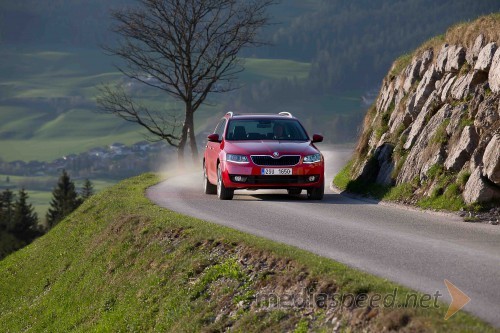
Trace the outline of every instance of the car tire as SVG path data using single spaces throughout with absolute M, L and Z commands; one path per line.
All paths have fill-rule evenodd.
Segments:
M 313 188 L 307 190 L 307 198 L 310 200 L 322 200 L 324 196 L 324 181 L 323 183 L 322 181 L 321 186 Z
M 287 189 L 288 194 L 293 196 L 298 195 L 300 195 L 302 191 L 302 189 Z
M 223 183 L 220 165 L 220 163 L 217 168 L 217 194 L 219 199 L 222 200 L 232 200 L 234 195 L 234 190 L 226 188 Z
M 206 172 L 206 166 L 204 162 L 203 164 L 203 183 L 204 193 L 207 194 L 217 194 L 217 186 L 210 183 L 210 182 L 208 179 Z

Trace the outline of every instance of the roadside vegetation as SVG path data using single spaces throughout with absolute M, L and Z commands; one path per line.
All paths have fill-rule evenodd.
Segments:
M 447 308 L 443 303 L 437 310 L 409 307 L 392 308 L 340 307 L 335 311 L 323 308 L 315 301 L 311 307 L 274 307 L 267 295 L 287 295 L 304 296 L 303 291 L 320 294 L 349 293 L 356 295 L 390 294 L 398 287 L 396 304 L 402 304 L 411 290 L 296 248 L 270 241 L 179 214 L 156 206 L 143 196 L 146 188 L 158 182 L 158 176 L 146 174 L 122 182 L 107 190 L 92 197 L 44 236 L 25 248 L 0 261 L 0 326 L 5 331 L 77 331 L 224 331 L 228 329 L 245 332 L 258 331 L 348 331 L 468 332 L 472 331 L 491 332 L 495 330 L 464 312 L 459 312 L 447 321 L 442 320 Z
M 470 211 L 477 212 L 484 211 L 496 205 L 496 202 L 484 203 L 476 203 L 468 205 L 464 202 L 462 194 L 466 183 L 470 174 L 465 172 L 459 173 L 448 172 L 444 170 L 443 166 L 439 164 L 432 166 L 429 170 L 425 181 L 416 178 L 411 183 L 405 183 L 395 186 L 385 185 L 354 179 L 352 173 L 354 160 L 350 160 L 339 172 L 334 178 L 333 183 L 340 190 L 378 200 L 390 201 L 407 204 L 415 205 L 419 208 L 449 211 Z M 430 192 L 429 195 L 423 196 L 420 194 Z

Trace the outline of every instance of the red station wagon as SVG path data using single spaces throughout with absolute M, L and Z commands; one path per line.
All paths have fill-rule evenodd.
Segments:
M 307 190 L 307 198 L 314 200 L 322 200 L 324 193 L 324 160 L 323 156 L 314 144 L 323 140 L 323 136 L 315 134 L 311 140 L 300 122 L 288 112 L 271 115 L 248 114 L 240 115 L 229 112 L 220 121 L 213 134 L 209 134 L 203 161 L 203 177 L 204 193 L 209 194 L 217 194 L 220 200 L 232 200 L 235 190 L 242 189 L 287 189 L 290 195 L 299 195 L 303 190 Z

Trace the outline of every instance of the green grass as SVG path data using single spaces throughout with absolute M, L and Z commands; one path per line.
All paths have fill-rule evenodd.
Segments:
M 22 241 L 19 240 L 9 233 L 6 232 L 2 230 L 0 230 L 0 258 L 2 258 L 11 253 L 15 251 L 25 245 Z
M 401 302 L 411 290 L 296 248 L 267 240 L 176 213 L 156 206 L 144 197 L 145 189 L 159 181 L 158 177 L 149 174 L 127 180 L 93 197 L 47 234 L 30 245 L 0 261 L 0 326 L 4 332 L 32 331 L 79 332 L 136 331 L 197 331 L 204 330 L 223 331 L 229 326 L 235 331 L 326 331 L 324 310 L 317 308 L 310 314 L 292 309 L 278 309 L 262 310 L 247 306 L 252 299 L 252 293 L 298 287 L 302 284 L 312 286 L 318 291 L 327 291 L 363 293 L 390 293 L 398 286 L 397 305 Z M 495 331 L 492 328 L 464 312 L 460 312 L 447 321 L 442 320 L 447 307 L 442 304 L 438 309 L 408 308 L 383 309 L 371 319 L 362 323 L 372 331 L 379 331 L 402 320 L 396 318 L 410 318 L 408 329 L 448 332 Z M 351 330 L 350 321 L 351 314 L 362 317 L 363 309 L 339 312 L 342 331 Z M 214 320 L 221 313 L 220 321 Z M 226 307 L 231 311 L 224 315 Z
M 139 141 L 144 140 L 143 134 L 137 131 L 112 134 L 99 137 L 75 138 L 62 138 L 38 139 L 34 138 L 23 140 L 2 140 L 2 144 L 0 150 L 0 156 L 5 161 L 21 160 L 28 161 L 34 160 L 45 161 L 51 161 L 71 153 L 80 153 L 86 151 L 91 148 L 101 146 L 115 142 L 120 142 L 126 144 L 132 144 Z
M 389 191 L 391 187 L 364 181 L 356 179 L 357 180 L 353 180 L 353 175 L 352 173 L 354 165 L 354 160 L 351 160 L 338 172 L 333 181 L 333 184 L 340 189 L 348 192 L 362 194 L 369 197 L 382 200 Z
M 246 58 L 244 64 L 246 71 L 242 73 L 241 79 L 248 83 L 253 83 L 261 81 L 263 79 L 279 79 L 286 78 L 291 79 L 295 78 L 299 80 L 303 80 L 308 78 L 310 67 L 310 63 L 305 63 L 284 59 L 268 59 Z
M 461 209 L 467 207 L 463 199 L 460 191 L 457 184 L 450 184 L 446 189 L 442 189 L 444 192 L 439 191 L 434 192 L 431 196 L 420 199 L 417 203 L 419 207 L 427 209 L 433 209 L 446 210 L 457 211 Z
M 383 198 L 384 200 L 397 201 L 403 200 L 409 198 L 413 195 L 414 190 L 412 185 L 408 183 L 405 183 L 400 185 L 392 187 L 389 190 L 384 196 Z
M 430 184 L 434 181 L 436 183 L 430 196 L 421 198 L 417 201 L 417 206 L 426 209 L 432 209 L 458 211 L 467 207 L 462 196 L 462 192 L 470 173 L 466 172 L 458 174 L 446 171 L 442 164 L 435 164 L 428 170 L 427 175 L 428 179 L 426 183 Z
M 346 190 L 347 187 L 352 178 L 352 173 L 351 173 L 354 166 L 354 161 L 352 158 L 336 175 L 333 181 L 334 185 L 338 187 L 338 188 L 342 190 Z
M 390 73 L 391 76 L 397 76 L 411 63 L 413 56 L 413 54 L 409 53 L 403 55 L 396 59 L 392 66 Z

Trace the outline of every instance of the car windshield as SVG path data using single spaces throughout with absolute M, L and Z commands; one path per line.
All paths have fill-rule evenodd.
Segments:
M 229 122 L 226 133 L 226 140 L 234 141 L 257 140 L 279 140 L 302 141 L 307 141 L 308 137 L 304 129 L 300 123 L 293 119 L 234 119 Z

